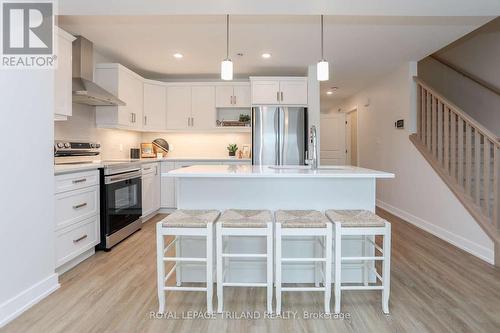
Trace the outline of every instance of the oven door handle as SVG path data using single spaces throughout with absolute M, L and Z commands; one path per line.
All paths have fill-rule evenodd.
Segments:
M 111 184 L 123 181 L 132 179 L 139 178 L 142 176 L 142 172 L 140 170 L 134 172 L 123 174 L 116 175 L 105 177 L 105 184 Z

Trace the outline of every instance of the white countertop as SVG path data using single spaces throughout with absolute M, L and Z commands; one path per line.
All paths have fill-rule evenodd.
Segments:
M 142 164 L 162 162 L 166 161 L 177 162 L 192 162 L 225 162 L 229 163 L 236 162 L 250 162 L 251 164 L 251 159 L 240 159 L 225 157 L 215 158 L 209 157 L 165 157 L 160 159 L 154 158 L 147 158 L 135 160 L 121 159 L 123 160 L 108 160 L 110 161 L 121 162 L 125 163 L 132 162 L 139 162 Z M 76 164 L 62 164 L 54 165 L 54 174 L 59 174 L 77 172 L 81 171 L 94 170 L 103 167 L 105 163 L 100 161 L 96 161 L 92 163 Z
M 172 170 L 166 173 L 162 173 L 162 177 L 191 178 L 292 178 L 394 178 L 395 174 L 380 171 L 350 166 L 323 166 L 316 170 L 312 170 L 305 166 L 283 166 L 275 168 L 271 166 L 233 165 L 198 165 Z

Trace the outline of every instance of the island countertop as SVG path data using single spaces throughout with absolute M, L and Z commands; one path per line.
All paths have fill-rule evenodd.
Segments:
M 273 166 L 251 165 L 198 165 L 172 170 L 166 173 L 162 173 L 162 177 L 189 178 L 394 178 L 395 174 L 386 172 L 351 166 L 324 166 L 314 170 L 306 166 Z

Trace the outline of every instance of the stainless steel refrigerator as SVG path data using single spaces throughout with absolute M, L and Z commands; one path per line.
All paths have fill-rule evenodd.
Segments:
M 252 163 L 255 165 L 304 165 L 307 147 L 307 108 L 303 107 L 260 106 L 252 108 Z

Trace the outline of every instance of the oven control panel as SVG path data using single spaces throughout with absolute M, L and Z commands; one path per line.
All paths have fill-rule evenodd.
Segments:
M 101 146 L 99 143 L 91 142 L 66 141 L 61 140 L 57 140 L 54 144 L 54 156 L 92 156 L 99 155 Z

